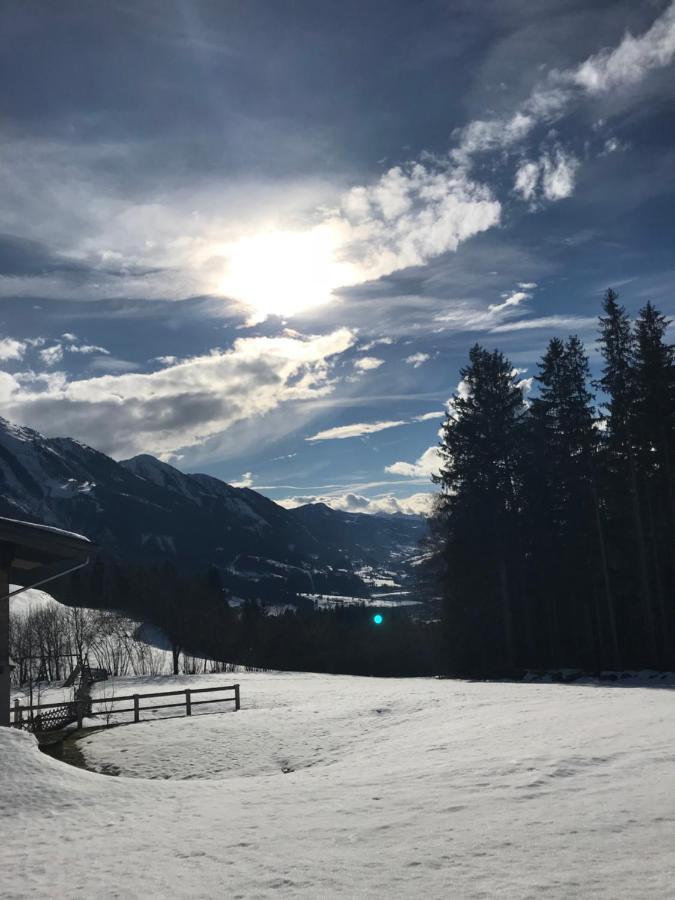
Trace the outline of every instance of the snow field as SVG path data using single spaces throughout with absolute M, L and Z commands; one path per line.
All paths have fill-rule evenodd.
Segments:
M 78 743 L 90 766 L 122 774 L 116 778 L 79 770 L 40 754 L 29 735 L 0 729 L 0 859 L 3 897 L 396 898 L 670 898 L 675 877 L 675 693 L 667 688 L 461 682 L 425 679 L 379 679 L 287 673 L 238 673 L 242 694 L 241 712 L 148 722 L 91 734 Z M 138 692 L 174 687 L 229 683 L 230 675 L 135 679 Z

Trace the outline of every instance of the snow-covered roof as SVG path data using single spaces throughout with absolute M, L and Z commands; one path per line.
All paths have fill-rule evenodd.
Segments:
M 17 569 L 29 569 L 65 560 L 87 560 L 96 546 L 85 536 L 53 527 L 4 517 L 0 517 L 0 544 L 11 545 L 13 549 L 12 566 Z

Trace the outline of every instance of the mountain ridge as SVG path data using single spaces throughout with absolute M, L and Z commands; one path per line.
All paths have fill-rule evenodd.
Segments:
M 160 564 L 167 561 L 194 572 L 216 566 L 232 591 L 246 597 L 278 588 L 282 572 L 286 591 L 340 593 L 366 597 L 369 585 L 355 572 L 364 567 L 400 566 L 426 530 L 423 520 L 340 512 L 320 503 L 288 509 L 250 488 L 236 488 L 211 475 L 186 473 L 146 453 L 118 462 L 87 445 L 69 438 L 48 438 L 33 429 L 13 424 L 0 417 L 0 515 L 35 521 L 87 534 L 110 556 L 137 563 Z

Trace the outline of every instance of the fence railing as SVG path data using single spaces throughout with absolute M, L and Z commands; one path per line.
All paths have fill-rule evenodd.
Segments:
M 12 709 L 13 715 L 11 723 L 14 727 L 40 731 L 56 729 L 76 720 L 79 728 L 85 716 L 103 714 L 108 718 L 112 715 L 126 712 L 133 713 L 133 722 L 139 722 L 143 711 L 184 707 L 186 716 L 191 716 L 194 706 L 217 703 L 233 702 L 235 711 L 240 710 L 240 684 L 231 685 L 123 695 L 118 696 L 113 694 L 101 697 L 90 697 L 79 700 L 48 704 L 22 705 L 17 698 Z M 194 700 L 193 694 L 233 692 L 231 696 Z M 148 703 L 144 701 L 160 698 L 181 696 L 185 698 L 178 702 L 164 703 Z M 129 702 L 133 705 L 118 708 L 117 704 Z

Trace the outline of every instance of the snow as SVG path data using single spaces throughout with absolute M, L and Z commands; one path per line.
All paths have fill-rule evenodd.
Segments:
M 319 609 L 329 609 L 341 606 L 358 606 L 384 608 L 397 608 L 421 605 L 420 601 L 383 599 L 379 598 L 396 597 L 411 593 L 407 591 L 400 591 L 384 594 L 375 594 L 371 597 L 355 597 L 339 595 L 308 593 L 298 593 L 300 597 L 312 600 Z
M 74 532 L 68 531 L 52 526 L 37 524 L 5 517 L 1 517 L 0 520 L 4 523 L 18 524 L 24 526 L 30 526 L 30 528 L 55 535 L 76 539 L 87 543 L 91 543 L 90 539 L 80 534 Z
M 39 753 L 31 735 L 0 728 L 0 860 L 3 897 L 73 898 L 220 897 L 237 898 L 571 898 L 670 898 L 675 874 L 675 720 L 671 687 L 490 683 L 421 679 L 379 679 L 287 673 L 241 673 L 241 712 L 153 721 L 91 733 L 78 743 L 90 766 L 121 774 L 118 778 L 77 769 Z M 219 675 L 162 679 L 167 687 L 223 682 Z M 138 689 L 156 689 L 157 679 L 140 679 Z
M 64 608 L 54 597 L 43 591 L 33 588 L 22 589 L 20 585 L 10 584 L 9 588 L 10 594 L 15 591 L 22 591 L 9 599 L 10 609 L 10 614 L 14 616 L 25 616 L 41 609 L 53 607 Z

